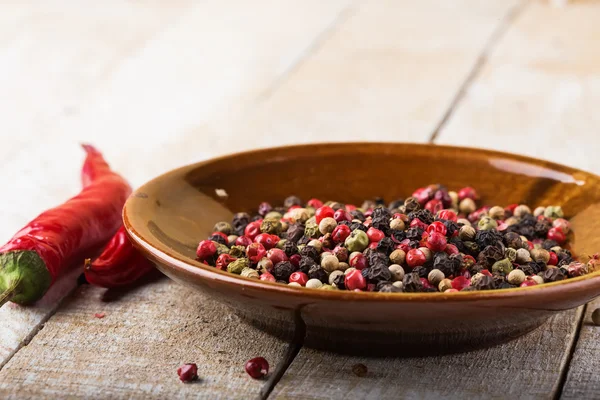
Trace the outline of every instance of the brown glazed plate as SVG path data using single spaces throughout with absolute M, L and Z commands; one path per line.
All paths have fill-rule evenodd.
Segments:
M 505 153 L 458 147 L 396 143 L 321 143 L 251 151 L 222 157 L 176 169 L 152 180 L 134 192 L 124 207 L 123 218 L 130 239 L 163 273 L 178 282 L 206 293 L 231 307 L 247 321 L 274 334 L 282 335 L 295 334 L 309 346 L 351 353 L 379 354 L 460 351 L 507 341 L 539 327 L 553 314 L 585 304 L 600 294 L 600 272 L 564 281 L 525 288 L 456 293 L 381 293 L 315 290 L 261 281 L 223 272 L 195 260 L 196 243 L 209 236 L 216 221 L 230 221 L 236 211 L 252 212 L 261 201 L 280 203 L 291 193 L 305 199 L 313 197 L 349 203 L 359 203 L 366 198 L 382 197 L 387 200 L 407 197 L 416 188 L 432 183 L 441 183 L 454 190 L 467 185 L 476 187 L 485 205 L 523 203 L 535 207 L 541 205 L 561 205 L 573 228 L 572 248 L 574 255 L 583 256 L 600 252 L 600 178 L 592 174 L 549 162 Z

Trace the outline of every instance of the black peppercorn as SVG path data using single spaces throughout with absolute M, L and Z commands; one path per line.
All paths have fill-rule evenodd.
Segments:
M 410 197 L 405 200 L 404 204 L 405 210 L 406 208 L 406 213 L 409 213 L 417 210 L 421 208 L 419 203 L 417 199 L 413 197 Z
M 472 276 L 478 273 L 479 273 L 485 269 L 481 264 L 476 264 L 478 263 L 474 264 L 469 268 L 468 269 L 470 273 Z
M 296 244 L 293 242 L 289 240 L 288 240 L 284 243 L 283 248 L 283 250 L 289 258 L 290 257 L 293 255 L 298 253 L 298 249 Z
M 516 285 L 512 285 L 505 281 L 502 282 L 495 287 L 498 289 L 504 289 L 511 288 L 515 288 L 517 287 Z
M 464 240 L 463 245 L 465 249 L 465 253 L 475 257 L 479 254 L 480 249 L 477 243 L 470 241 L 465 241 Z
M 489 269 L 490 269 L 493 264 L 498 261 L 504 259 L 504 251 L 498 247 L 490 245 L 484 248 L 484 250 L 480 252 L 477 258 L 477 262 Z
M 397 287 L 392 284 L 392 282 L 386 281 L 382 281 L 378 283 L 377 284 L 375 290 L 375 291 L 383 293 L 393 293 L 402 292 L 402 289 Z
M 314 265 L 309 269 L 308 273 L 308 277 L 311 279 L 317 279 L 324 283 L 328 283 L 328 277 L 327 273 L 322 267 L 318 265 Z
M 288 212 L 288 208 L 282 207 L 275 207 L 272 211 L 276 212 L 282 215 L 283 215 Z
M 545 219 L 544 219 L 537 221 L 537 222 L 534 227 L 534 233 L 536 237 L 541 238 L 545 238 L 547 235 L 550 228 L 552 228 L 552 223 Z
M 493 278 L 489 276 L 485 275 L 484 275 L 477 280 L 474 286 L 475 290 L 486 290 L 495 289 L 495 283 Z
M 299 270 L 304 273 L 308 274 L 309 271 L 311 267 L 316 266 L 317 264 L 313 258 L 305 256 L 302 256 L 300 261 L 299 264 Z
M 468 250 L 466 246 L 465 247 L 465 242 L 464 242 L 457 237 L 452 237 L 446 242 L 455 246 L 456 246 L 460 253 L 468 253 Z
M 390 237 L 385 237 L 378 242 L 376 249 L 377 251 L 386 255 L 387 257 L 393 251 L 395 250 L 395 244 Z
M 508 232 L 504 235 L 503 240 L 504 244 L 509 248 L 518 249 L 522 248 L 522 240 L 519 234 L 515 232 Z
M 520 267 L 517 268 L 521 270 L 528 276 L 531 275 L 533 275 L 536 273 L 534 269 L 529 263 L 518 266 Z
M 429 273 L 431 269 L 427 268 L 423 266 L 418 266 L 414 268 L 413 267 L 412 273 L 416 273 L 420 278 L 427 278 Z
M 391 211 L 398 208 L 403 205 L 404 205 L 404 199 L 398 199 L 389 203 L 388 208 Z
M 300 250 L 299 254 L 302 256 L 308 257 L 312 259 L 316 262 L 320 262 L 319 256 L 319 252 L 315 247 L 306 245 L 308 246 L 306 246 Z
M 408 229 L 405 234 L 407 239 L 420 241 L 422 237 L 422 235 L 424 231 L 422 228 L 418 227 L 414 227 Z
M 556 241 L 548 239 L 545 239 L 542 243 L 542 248 L 549 251 L 551 249 L 556 246 L 558 246 L 558 244 Z
M 289 242 L 296 243 L 304 236 L 305 226 L 306 225 L 300 224 L 291 224 L 288 228 L 287 233 L 286 231 L 286 236 Z
M 368 268 L 365 268 L 360 271 L 362 276 L 367 280 L 368 278 L 370 267 L 366 267 Z
M 345 275 L 343 274 L 336 276 L 333 281 L 333 285 L 337 287 L 338 289 L 343 290 L 345 289 Z
M 406 236 L 405 231 L 397 230 L 390 230 L 390 237 L 395 244 L 398 244 L 405 239 L 406 239 Z
M 356 229 L 366 232 L 368 229 L 365 225 L 359 222 L 353 222 L 350 226 L 351 231 L 358 230 Z
M 456 231 L 460 230 L 460 225 L 457 223 L 453 221 L 449 220 L 441 220 L 442 223 L 446 226 L 447 234 L 448 237 L 453 237 Z
M 466 286 L 468 287 L 464 287 L 461 291 L 462 292 L 466 292 L 480 290 L 473 286 Z
M 403 281 L 403 288 L 404 292 L 417 292 L 422 291 L 423 287 L 422 283 L 418 274 L 412 272 L 410 273 L 405 274 Z
M 293 206 L 301 206 L 302 204 L 302 202 L 300 198 L 296 196 L 288 196 L 284 201 L 284 206 L 287 210 L 288 209 Z
M 236 213 L 233 218 L 232 222 L 232 226 L 236 235 L 240 236 L 244 235 L 244 231 L 246 227 L 249 223 L 250 222 L 250 218 L 249 214 L 242 212 L 240 213 Z
M 409 221 L 411 221 L 416 218 L 428 225 L 434 222 L 434 216 L 429 210 L 425 209 L 421 209 L 409 213 L 408 216 Z
M 290 276 L 296 269 L 293 264 L 288 261 L 283 261 L 276 264 L 273 268 L 272 275 L 278 280 L 288 281 Z
M 450 259 L 450 256 L 445 253 L 440 252 L 433 255 L 433 268 L 438 269 L 443 272 L 446 277 L 448 277 L 452 275 L 456 275 L 459 269 L 460 269 L 460 265 L 456 265 L 455 261 Z
M 380 206 L 384 206 L 385 204 L 385 202 L 383 198 L 381 197 L 375 197 L 374 199 L 375 205 Z
M 390 210 L 384 207 L 375 207 L 373 211 L 371 215 L 371 216 L 373 220 L 382 218 L 383 219 L 387 220 L 389 224 L 389 221 L 392 217 Z
M 254 222 L 262 220 L 264 218 L 261 215 L 257 214 L 255 215 L 251 218 L 251 222 Z
M 343 220 L 338 222 L 338 225 L 345 225 L 349 227 L 353 226 L 351 221 Z
M 366 219 L 366 218 L 363 213 L 359 210 L 353 210 L 349 212 L 354 220 L 355 219 L 362 221 L 360 222 L 364 222 Z
M 379 263 L 373 265 L 369 269 L 368 267 L 368 272 L 366 278 L 368 282 L 375 283 L 383 281 L 391 281 L 391 273 L 387 265 Z
M 389 259 L 388 255 L 387 255 L 376 250 L 375 249 L 367 248 L 363 253 L 368 261 L 368 265 L 374 265 L 378 263 L 388 265 Z
M 475 236 L 475 241 L 480 248 L 484 248 L 488 246 L 497 246 L 502 243 L 502 236 L 499 232 L 494 229 L 489 230 L 478 230 Z
M 544 271 L 542 276 L 545 282 L 553 282 L 566 279 L 566 276 L 561 268 L 550 268 L 545 271 Z
M 209 236 L 208 240 L 210 240 L 224 245 L 228 245 L 227 240 L 220 235 L 216 234 Z
M 571 256 L 570 252 L 563 250 L 563 251 L 557 254 L 558 258 L 558 262 L 557 266 L 562 267 L 560 266 L 565 266 L 572 262 L 573 260 L 572 256 Z
M 305 236 L 304 236 L 299 240 L 298 240 L 297 244 L 298 246 L 303 245 L 307 245 L 312 239 Z

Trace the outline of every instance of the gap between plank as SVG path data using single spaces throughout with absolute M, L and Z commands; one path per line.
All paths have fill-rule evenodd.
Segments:
M 452 100 L 448 108 L 434 129 L 429 139 L 428 143 L 433 143 L 437 138 L 441 130 L 446 124 L 465 95 L 467 90 L 475 79 L 481 69 L 486 63 L 491 51 L 504 35 L 515 20 L 525 9 L 529 1 L 523 1 L 510 9 L 485 44 L 483 50 L 476 60 L 476 61 L 469 73 Z
M 553 397 L 556 400 L 561 398 L 568 375 L 568 374 L 573 357 L 577 347 L 586 313 L 589 302 L 583 306 L 580 314 L 578 317 L 579 319 L 573 337 L 570 342 L 567 351 L 567 355 L 563 364 L 561 368 L 558 385 Z

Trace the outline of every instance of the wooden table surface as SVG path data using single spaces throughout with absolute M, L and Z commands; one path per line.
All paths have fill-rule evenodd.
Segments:
M 0 2 L 0 103 L 4 112 L 0 121 L 0 178 L 4 185 L 0 211 L 0 241 L 6 240 L 33 216 L 79 191 L 78 173 L 83 157 L 79 142 L 97 144 L 111 163 L 136 186 L 171 168 L 230 152 L 266 146 L 317 141 L 379 140 L 448 143 L 503 150 L 544 158 L 600 173 L 600 1 L 463 0 L 450 2 L 433 1 L 373 0 L 138 1 L 84 2 L 53 0 Z M 163 278 L 145 283 L 127 292 L 76 285 L 77 270 L 61 280 L 37 306 L 24 308 L 9 303 L 0 309 L 0 398 L 313 398 L 600 398 L 600 329 L 591 325 L 590 314 L 600 301 L 563 313 L 529 335 L 500 346 L 469 353 L 430 358 L 361 358 L 335 355 L 275 339 L 243 323 L 226 307 Z M 271 380 L 252 380 L 243 372 L 244 361 L 260 354 L 271 362 Z M 178 381 L 175 370 L 183 362 L 198 362 L 200 381 L 186 386 Z M 353 376 L 351 366 L 359 361 L 368 366 L 367 377 Z M 98 311 L 107 314 L 102 320 L 93 317 Z

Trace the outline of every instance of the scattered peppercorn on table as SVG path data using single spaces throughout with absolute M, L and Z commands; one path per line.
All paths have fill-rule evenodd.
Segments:
M 116 2 L 92 6 L 51 0 L 42 5 L 29 1 L 0 5 L 2 67 L 9 78 L 0 82 L 6 100 L 0 154 L 5 163 L 0 170 L 6 194 L 2 199 L 0 237 L 3 242 L 39 212 L 60 203 L 78 190 L 77 171 L 81 162 L 79 142 L 89 142 L 101 149 L 112 166 L 136 186 L 163 172 L 183 164 L 249 148 L 315 141 L 412 141 L 475 146 L 522 153 L 600 173 L 597 106 L 600 101 L 598 58 L 594 51 L 599 33 L 600 3 L 543 1 L 380 2 L 367 0 L 222 2 Z M 0 309 L 0 398 L 317 398 L 600 398 L 600 328 L 592 325 L 592 314 L 600 300 L 553 317 L 545 326 L 507 344 L 468 353 L 422 358 L 372 358 L 344 356 L 298 346 L 295 342 L 270 336 L 255 327 L 246 325 L 225 306 L 165 278 L 144 281 L 130 290 L 103 289 L 77 284 L 78 270 L 56 282 L 36 308 L 7 304 Z M 253 379 L 244 371 L 246 362 L 260 356 L 269 362 L 269 372 L 265 379 Z M 196 363 L 198 380 L 182 384 L 176 369 L 187 363 Z M 426 277 L 435 283 L 441 276 Z

